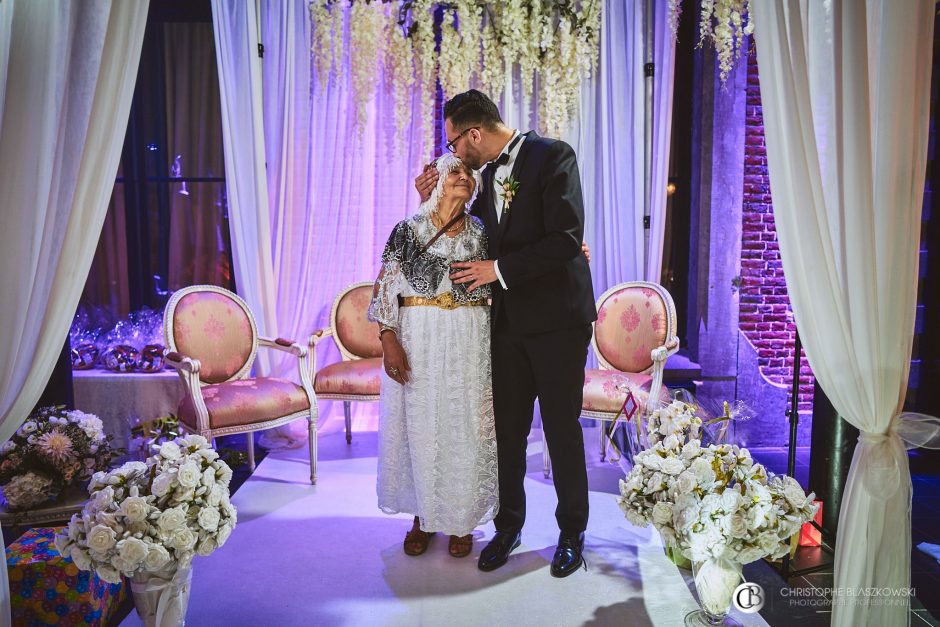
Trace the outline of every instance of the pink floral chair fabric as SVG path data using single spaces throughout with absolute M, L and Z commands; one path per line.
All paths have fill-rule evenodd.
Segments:
M 664 366 L 667 359 L 679 349 L 679 340 L 676 336 L 677 320 L 674 303 L 668 291 L 656 283 L 636 281 L 617 285 L 605 292 L 597 301 L 598 318 L 594 325 L 592 344 L 600 368 L 586 370 L 582 406 L 582 416 L 604 421 L 614 421 L 626 398 L 625 388 L 632 392 L 639 407 L 639 413 L 633 420 L 640 419 L 670 399 L 669 392 L 662 384 Z M 546 447 L 542 447 L 545 477 L 550 475 L 550 462 Z M 605 454 L 605 430 L 601 429 L 601 459 Z
M 307 346 L 287 340 L 259 337 L 255 320 L 246 303 L 234 293 L 216 286 L 197 285 L 182 289 L 172 296 L 164 312 L 164 331 L 167 344 L 166 362 L 177 370 L 187 392 L 177 410 L 181 428 L 208 438 L 235 433 L 247 433 L 249 461 L 252 472 L 255 466 L 252 432 L 277 426 L 306 417 L 310 436 L 310 482 L 316 484 L 316 434 L 317 406 L 310 375 Z M 285 351 L 298 358 L 298 383 L 281 379 L 248 377 L 259 347 Z
M 315 392 L 318 398 L 343 401 L 347 444 L 351 442 L 351 402 L 356 401 L 378 401 L 380 392 L 380 377 L 382 366 L 382 348 L 376 324 L 368 320 L 367 314 L 374 287 L 374 282 L 359 282 L 344 289 L 335 299 L 330 316 L 330 326 L 313 334 L 307 342 L 310 350 Z M 331 335 L 342 357 L 341 361 L 316 370 L 315 351 L 316 344 Z

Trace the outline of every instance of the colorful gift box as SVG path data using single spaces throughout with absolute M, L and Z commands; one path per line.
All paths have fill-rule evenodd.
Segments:
M 75 626 L 106 625 L 111 617 L 116 614 L 127 593 L 124 583 L 110 584 L 101 580 L 92 572 L 79 570 L 70 559 L 59 556 L 53 542 L 55 533 L 62 528 L 43 527 L 29 530 L 6 548 L 13 621 L 13 625 L 58 625 Z

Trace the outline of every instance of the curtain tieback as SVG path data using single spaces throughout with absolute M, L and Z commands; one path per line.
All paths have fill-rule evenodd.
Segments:
M 884 433 L 861 432 L 859 441 L 865 449 L 860 454 L 867 457 L 864 464 L 860 466 L 864 471 L 863 481 L 867 489 L 873 496 L 886 500 L 896 493 L 900 483 L 899 463 L 903 460 L 907 450 L 918 448 L 940 449 L 940 418 L 913 412 L 904 412 L 894 417 Z

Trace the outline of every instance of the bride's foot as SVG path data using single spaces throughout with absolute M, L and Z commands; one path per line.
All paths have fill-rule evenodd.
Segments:
M 412 529 L 406 535 L 403 545 L 404 552 L 410 556 L 417 556 L 423 554 L 427 550 L 430 539 L 433 533 L 426 532 L 420 529 L 420 520 L 415 516 Z
M 464 536 L 458 536 L 450 535 L 449 544 L 448 548 L 450 555 L 456 558 L 465 557 L 472 551 L 472 534 L 468 534 Z

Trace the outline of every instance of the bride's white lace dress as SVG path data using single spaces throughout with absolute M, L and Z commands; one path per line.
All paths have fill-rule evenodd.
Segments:
M 454 237 L 441 236 L 423 255 L 415 254 L 438 232 L 427 214 L 420 214 L 396 225 L 383 254 L 383 265 L 369 313 L 370 319 L 396 329 L 410 366 L 410 380 L 403 387 L 382 373 L 379 431 L 379 455 L 377 489 L 379 506 L 385 513 L 407 513 L 419 516 L 422 530 L 462 536 L 494 517 L 498 502 L 497 463 L 491 381 L 489 306 L 472 305 L 445 309 L 435 306 L 399 306 L 399 297 L 417 296 L 427 298 L 447 294 L 457 303 L 486 300 L 489 288 L 480 288 L 468 294 L 463 286 L 453 285 L 447 276 L 450 262 L 485 259 L 486 242 L 481 223 L 468 216 L 465 229 Z

